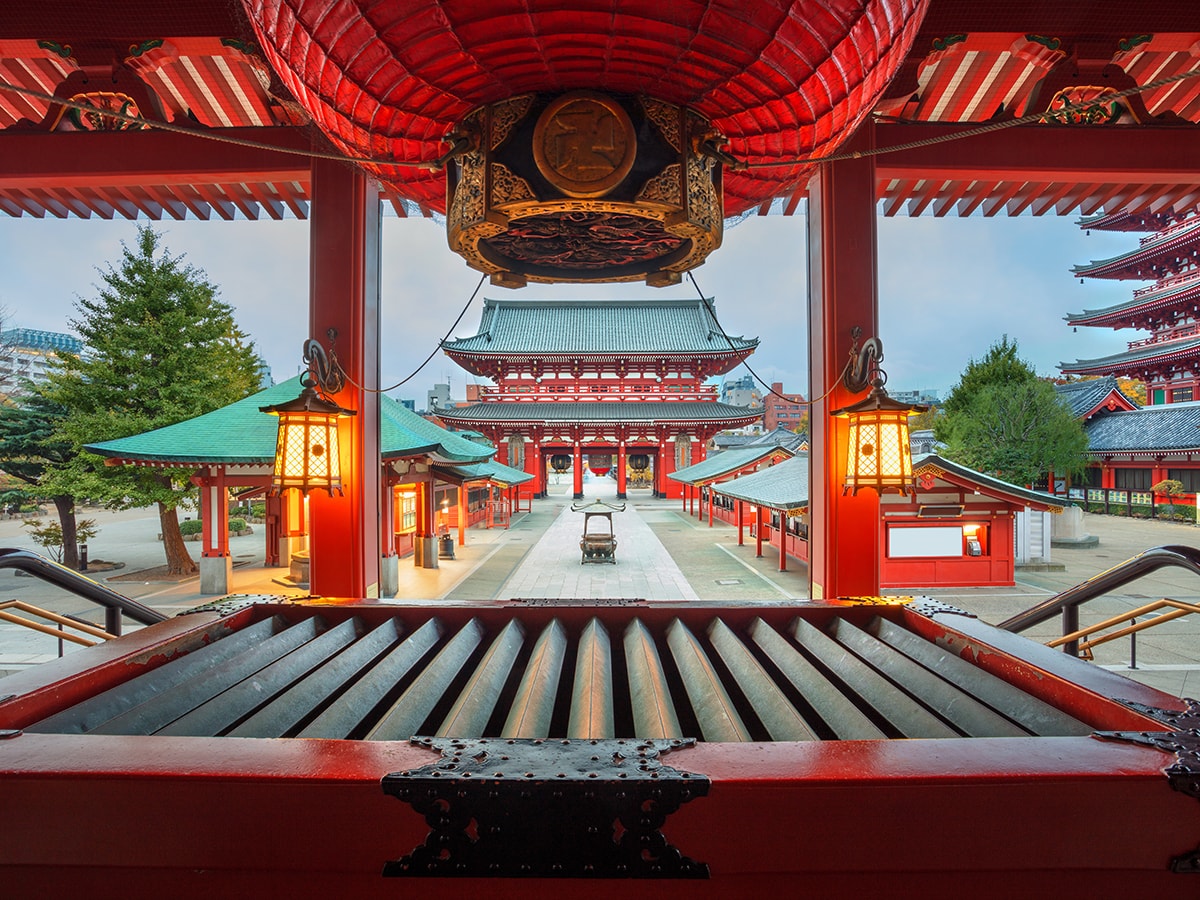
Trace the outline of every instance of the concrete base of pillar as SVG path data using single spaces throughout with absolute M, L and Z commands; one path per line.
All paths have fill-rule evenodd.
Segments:
M 220 557 L 201 557 L 199 561 L 200 587 L 200 593 L 204 595 L 224 595 L 230 592 L 232 572 L 232 559 L 229 555 Z
M 414 549 L 413 557 L 414 567 L 423 568 L 438 568 L 438 541 L 436 536 L 423 536 L 417 535 L 413 537 Z
M 584 492 L 575 492 L 573 495 L 573 499 L 577 500 L 584 499 Z
M 398 591 L 399 579 L 399 557 L 392 556 L 381 557 L 380 572 L 380 597 L 395 597 Z
M 621 500 L 627 500 L 627 493 L 618 491 L 616 495 L 616 499 Z
M 293 555 L 303 552 L 307 549 L 307 535 L 295 535 L 278 538 L 278 547 L 280 566 L 290 566 Z

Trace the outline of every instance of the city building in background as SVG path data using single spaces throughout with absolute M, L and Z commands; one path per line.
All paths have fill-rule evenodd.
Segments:
M 57 354 L 62 353 L 79 355 L 83 349 L 83 341 L 70 334 L 24 328 L 14 328 L 0 331 L 0 393 L 9 394 L 20 393 L 22 381 L 27 380 L 35 385 L 45 381 L 47 373 L 56 363 Z
M 780 427 L 790 430 L 806 427 L 808 412 L 808 404 L 803 395 L 799 393 L 785 393 L 782 382 L 774 382 L 763 400 L 764 412 L 763 425 L 765 431 L 770 432 Z

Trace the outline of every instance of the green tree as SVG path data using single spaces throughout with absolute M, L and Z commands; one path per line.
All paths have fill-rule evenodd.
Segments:
M 1030 365 L 1019 357 L 1017 343 L 1004 336 L 981 360 L 971 360 L 957 385 L 952 389 L 933 424 L 935 439 L 944 443 L 946 456 L 969 466 L 1019 484 L 1027 484 L 1051 470 L 1057 475 L 1078 473 L 1084 467 L 1087 439 L 1082 425 L 1058 398 L 1051 384 L 1039 378 Z
M 72 569 L 79 569 L 77 522 L 75 514 L 76 496 L 68 486 L 53 483 L 47 475 L 56 468 L 69 465 L 77 454 L 76 446 L 70 441 L 58 435 L 57 431 L 66 416 L 65 408 L 46 397 L 35 388 L 30 388 L 28 393 L 17 395 L 10 404 L 0 407 L 0 468 L 29 486 L 31 495 L 53 501 L 57 513 L 63 564 Z
M 160 235 L 148 227 L 140 227 L 134 248 L 122 243 L 122 260 L 100 272 L 97 298 L 76 300 L 79 318 L 70 321 L 86 345 L 80 357 L 62 358 L 59 370 L 51 374 L 46 393 L 68 410 L 59 432 L 77 447 L 146 432 L 207 413 L 248 395 L 257 387 L 257 364 L 253 348 L 234 321 L 232 308 L 217 299 L 217 289 L 202 272 L 160 247 Z M 88 496 L 116 509 L 157 504 L 168 570 L 175 574 L 193 574 L 197 569 L 180 535 L 177 507 L 195 493 L 190 481 L 194 470 L 105 465 L 100 457 L 82 451 L 73 464 L 59 468 L 52 477 L 75 488 L 75 496 Z

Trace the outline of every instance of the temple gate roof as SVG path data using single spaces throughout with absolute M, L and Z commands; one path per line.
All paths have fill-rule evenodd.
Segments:
M 732 423 L 731 428 L 757 421 L 762 416 L 762 409 L 736 406 L 716 402 L 682 401 L 581 402 L 564 401 L 558 402 L 484 403 L 439 411 L 439 416 L 446 421 L 476 423 L 484 425 L 554 423 L 626 423 L 652 425 L 658 423 L 682 424 L 687 423 L 711 424 Z
M 486 299 L 477 335 L 445 341 L 442 348 L 451 356 L 514 355 L 579 357 L 585 355 L 660 357 L 676 356 L 744 355 L 758 347 L 758 339 L 723 335 L 706 302 L 698 299 L 658 300 L 526 300 Z

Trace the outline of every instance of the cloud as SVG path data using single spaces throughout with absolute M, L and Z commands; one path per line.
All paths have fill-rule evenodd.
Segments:
M 1069 271 L 1071 265 L 1121 253 L 1135 245 L 1137 235 L 1093 232 L 1089 238 L 1069 218 L 881 218 L 878 220 L 880 324 L 891 388 L 949 390 L 969 360 L 980 357 L 1003 333 L 1012 337 L 1040 373 L 1052 375 L 1058 362 L 1118 353 L 1135 334 L 1085 328 L 1073 333 L 1062 319 L 1068 313 L 1120 303 L 1142 284 L 1093 280 L 1081 286 Z M 169 250 L 208 273 L 280 380 L 296 373 L 308 328 L 308 224 L 297 220 L 155 222 Z M 726 232 L 724 244 L 693 274 L 702 292 L 716 299 L 717 314 L 729 334 L 760 338 L 760 346 L 749 362 L 765 382 L 782 381 L 789 392 L 807 392 L 807 330 L 806 219 L 798 216 L 751 217 Z M 447 248 L 444 227 L 430 220 L 386 218 L 382 236 L 381 369 L 385 387 L 412 373 L 436 347 L 481 279 Z M 132 242 L 137 226 L 127 221 L 0 219 L 0 259 L 6 272 L 0 295 L 10 325 L 66 331 L 76 296 L 95 297 L 96 269 L 120 258 L 120 241 Z M 638 285 L 533 285 L 514 293 L 529 297 L 692 297 L 696 289 L 686 277 L 682 285 L 659 289 Z M 455 397 L 462 398 L 465 374 L 438 351 L 426 368 L 392 396 L 422 398 L 433 383 L 450 379 Z M 512 296 L 513 292 L 485 283 L 454 335 L 475 333 L 484 296 Z

